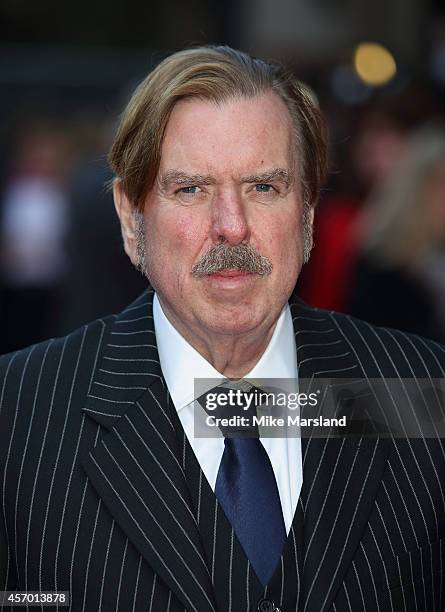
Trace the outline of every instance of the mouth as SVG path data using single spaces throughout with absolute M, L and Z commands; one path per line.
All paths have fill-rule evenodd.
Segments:
M 235 278 L 245 276 L 250 276 L 253 274 L 252 273 L 245 271 L 237 269 L 227 269 L 225 270 L 221 270 L 212 274 L 208 275 L 211 277 L 216 278 L 220 277 L 221 278 Z
M 232 290 L 245 288 L 250 285 L 257 275 L 249 272 L 237 269 L 227 269 L 225 270 L 221 270 L 215 273 L 207 275 L 205 278 L 208 284 L 218 290 Z

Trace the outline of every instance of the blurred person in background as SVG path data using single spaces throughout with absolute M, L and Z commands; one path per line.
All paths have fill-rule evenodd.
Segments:
M 408 125 L 392 108 L 367 108 L 360 118 L 354 135 L 348 146 L 343 147 L 346 158 L 340 162 L 342 172 L 331 177 L 332 185 L 328 186 L 315 217 L 314 228 L 314 247 L 310 261 L 299 281 L 300 296 L 313 306 L 347 312 L 348 288 L 359 251 L 359 246 L 355 229 L 362 205 L 369 193 L 381 184 L 397 163 L 404 148 Z M 340 153 L 337 149 L 333 154 Z
M 114 210 L 112 194 L 106 185 L 112 177 L 104 151 L 109 147 L 113 132 L 110 120 L 90 113 L 73 118 L 71 128 L 72 140 L 76 155 L 67 188 L 67 195 L 70 207 L 70 226 L 66 241 L 66 246 L 69 262 L 69 268 L 62 287 L 63 302 L 60 315 L 64 331 L 69 331 L 87 322 L 111 312 L 118 312 L 144 289 L 144 282 L 141 276 L 129 263 L 122 246 L 120 227 Z
M 361 245 L 361 252 L 350 282 L 349 299 L 346 305 L 347 312 L 374 324 L 401 329 L 441 341 L 445 341 L 445 129 L 431 126 L 422 128 L 413 134 L 404 153 L 396 166 L 383 183 L 371 195 L 358 220 L 356 239 Z
M 34 120 L 24 126 L 16 141 L 15 150 L 1 204 L 0 231 L 0 267 L 2 332 L 0 336 L 1 351 L 11 351 L 59 332 L 58 319 L 60 308 L 60 287 L 67 269 L 67 256 L 65 248 L 65 240 L 69 227 L 69 207 L 66 190 L 66 179 L 69 166 L 69 143 L 61 130 L 47 121 Z

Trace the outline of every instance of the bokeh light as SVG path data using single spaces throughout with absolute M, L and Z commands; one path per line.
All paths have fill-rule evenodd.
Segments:
M 386 84 L 395 76 L 397 67 L 395 60 L 391 53 L 384 47 L 380 44 L 367 42 L 359 44 L 355 50 L 354 59 L 354 66 L 357 73 L 361 80 L 369 85 L 377 86 Z

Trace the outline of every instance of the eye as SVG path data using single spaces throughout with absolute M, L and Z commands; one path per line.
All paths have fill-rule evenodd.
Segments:
M 184 187 L 177 190 L 176 193 L 191 194 L 196 194 L 200 188 L 197 186 L 186 186 L 188 187 Z
M 255 187 L 256 191 L 260 193 L 269 193 L 273 191 L 274 189 L 272 185 L 266 184 L 256 184 Z

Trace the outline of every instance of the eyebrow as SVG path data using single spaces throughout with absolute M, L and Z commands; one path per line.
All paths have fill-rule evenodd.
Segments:
M 262 173 L 246 176 L 241 178 L 241 182 L 246 183 L 266 183 L 275 181 L 280 180 L 288 185 L 292 184 L 293 178 L 293 174 L 287 170 L 283 168 L 273 168 Z
M 167 171 L 160 177 L 159 182 L 162 189 L 166 189 L 173 184 L 180 185 L 191 185 L 195 186 L 216 184 L 216 179 L 210 175 L 192 174 L 191 175 L 179 170 L 172 169 Z M 283 168 L 272 168 L 261 173 L 249 175 L 241 177 L 241 183 L 266 183 L 276 181 L 282 181 L 288 186 L 292 183 L 294 176 L 291 172 Z
M 168 170 L 160 177 L 159 182 L 161 186 L 164 190 L 173 184 L 182 185 L 191 185 L 195 186 L 215 184 L 216 180 L 212 176 L 208 175 L 194 174 L 190 175 L 182 171 L 176 170 Z

